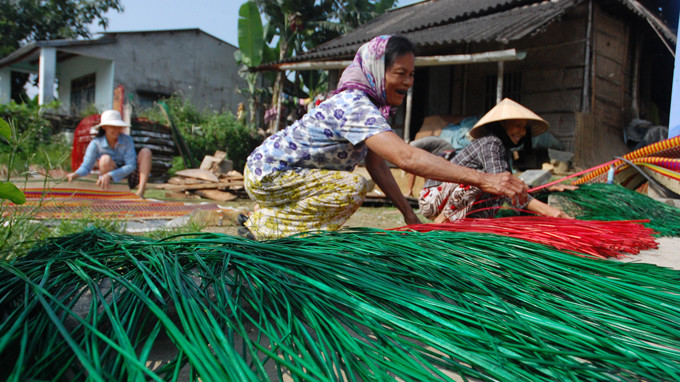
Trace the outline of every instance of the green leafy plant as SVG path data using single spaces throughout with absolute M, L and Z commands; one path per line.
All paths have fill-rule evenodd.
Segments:
M 70 154 L 70 143 L 66 143 L 63 139 L 56 139 L 50 121 L 45 118 L 45 112 L 58 107 L 58 101 L 47 105 L 39 105 L 36 98 L 31 101 L 18 104 L 12 101 L 7 104 L 0 104 L 0 119 L 7 121 L 12 121 L 12 129 L 8 130 L 12 134 L 10 138 L 5 137 L 4 143 L 10 143 L 0 145 L 0 163 L 6 166 L 10 173 L 19 173 L 26 172 L 32 166 L 41 169 L 60 167 Z
M 183 137 L 195 162 L 200 163 L 205 155 L 212 155 L 218 150 L 227 152 L 227 158 L 233 161 L 234 169 L 240 170 L 244 167 L 247 157 L 262 141 L 262 137 L 258 135 L 251 129 L 239 122 L 235 116 L 228 110 L 223 112 L 200 111 L 189 101 L 177 95 L 164 100 L 167 105 L 173 120 Z M 165 118 L 156 107 L 140 112 L 146 117 L 166 124 Z M 173 161 L 172 171 L 178 171 L 182 169 L 181 160 Z
M 0 199 L 8 199 L 16 204 L 21 204 L 25 203 L 25 195 L 13 184 L 9 182 L 4 182 L 0 181 Z M 2 119 L 0 119 L 0 136 L 8 142 L 11 138 L 11 129 L 8 123 Z M 9 178 L 9 171 L 8 176 Z

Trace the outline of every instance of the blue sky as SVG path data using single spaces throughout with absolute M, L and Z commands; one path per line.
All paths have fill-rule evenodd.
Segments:
M 238 11 L 244 0 L 121 0 L 120 2 L 124 8 L 123 13 L 110 12 L 105 15 L 109 20 L 108 32 L 170 29 L 199 28 L 212 35 L 238 47 L 237 34 Z M 418 2 L 421 0 L 399 0 L 397 5 L 402 6 Z M 93 33 L 105 31 L 102 27 L 93 24 L 90 29 Z

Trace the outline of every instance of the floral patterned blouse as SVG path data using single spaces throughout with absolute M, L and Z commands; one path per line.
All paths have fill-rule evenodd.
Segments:
M 274 172 L 306 168 L 351 171 L 365 158 L 367 151 L 364 141 L 375 134 L 392 130 L 380 111 L 363 91 L 355 90 L 347 90 L 334 95 L 306 114 L 290 126 L 270 136 L 257 148 L 251 153 L 247 160 L 247 167 L 258 180 Z

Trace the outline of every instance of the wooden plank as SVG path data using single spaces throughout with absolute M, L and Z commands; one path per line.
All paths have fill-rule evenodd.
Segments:
M 166 184 L 157 184 L 149 185 L 156 189 L 161 189 L 171 191 L 198 190 L 207 189 L 219 189 L 223 190 L 228 188 L 239 187 L 243 187 L 243 181 L 231 181 L 227 182 L 213 183 L 189 184 L 184 185 Z
M 575 67 L 584 65 L 585 42 L 580 40 L 556 45 L 527 47 L 521 50 L 526 51 L 527 55 L 524 60 L 513 62 L 506 62 L 507 73 L 514 71 L 515 67 L 521 68 L 522 71 L 529 70 L 543 69 L 547 67 Z
M 523 93 L 522 104 L 539 115 L 556 112 L 571 112 L 579 109 L 582 95 L 580 89 L 566 89 L 561 91 L 553 91 L 530 93 Z
M 209 171 L 210 171 L 214 163 L 221 161 L 221 159 L 218 159 L 210 155 L 206 155 L 203 159 L 202 162 L 199 167 L 200 170 Z
M 165 197 L 171 199 L 200 199 L 200 196 L 188 192 L 170 191 L 172 192 L 167 192 L 165 193 Z
M 583 83 L 583 67 L 577 67 L 575 68 L 555 68 L 543 70 L 528 71 L 522 73 L 522 87 L 524 92 L 535 92 L 553 90 L 573 89 L 582 87 Z
M 180 177 L 170 177 L 172 178 L 168 179 L 167 183 L 177 185 L 199 184 L 205 184 L 208 182 L 198 179 L 194 178 Z
M 217 201 L 228 201 L 233 200 L 237 198 L 237 196 L 231 193 L 225 191 L 215 190 L 207 190 L 196 190 L 195 193 L 205 198 Z
M 621 131 L 609 126 L 609 119 L 604 109 L 608 108 L 604 104 L 596 102 L 595 107 L 595 112 L 590 114 L 576 113 L 576 134 L 574 144 L 574 165 L 582 169 L 588 168 L 608 161 L 617 156 L 621 156 L 629 151 L 623 142 Z
M 227 155 L 227 153 L 223 151 L 217 150 L 213 156 L 218 159 L 221 160 L 226 159 Z
M 209 171 L 198 169 L 186 169 L 182 170 L 176 172 L 175 174 L 178 175 L 194 178 L 205 180 L 213 182 L 219 182 L 219 178 Z
M 623 75 L 623 66 L 620 62 L 616 61 L 604 56 L 596 56 L 595 75 L 605 79 L 613 83 L 620 84 L 624 84 Z
M 623 36 L 617 37 L 613 37 L 600 33 L 596 33 L 594 41 L 594 54 L 606 57 L 621 64 L 625 59 L 625 39 Z
M 607 79 L 599 77 L 595 77 L 595 88 L 597 89 L 596 98 L 604 100 L 621 109 L 623 109 L 622 99 L 623 93 L 623 89 L 621 85 L 612 82 Z
M 542 113 L 540 116 L 546 120 L 550 125 L 549 132 L 557 138 L 561 140 L 562 137 L 566 137 L 573 138 L 575 126 L 575 120 L 573 112 L 560 112 Z M 565 151 L 572 151 L 571 149 Z
M 605 11 L 598 5 L 595 9 L 595 14 L 594 18 L 596 30 L 597 33 L 603 33 L 609 36 L 613 36 L 614 37 L 622 35 L 625 28 L 625 25 L 623 20 L 609 14 Z

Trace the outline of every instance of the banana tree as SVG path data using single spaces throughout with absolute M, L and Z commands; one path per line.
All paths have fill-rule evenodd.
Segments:
M 263 52 L 265 47 L 262 22 L 257 6 L 254 2 L 249 1 L 241 5 L 239 10 L 238 29 L 238 36 L 239 50 L 234 54 L 237 62 L 244 64 L 239 73 L 245 78 L 248 85 L 249 101 L 249 111 L 250 113 L 249 126 L 254 129 L 257 94 L 257 90 L 256 86 L 259 73 L 250 71 L 249 68 L 257 66 L 262 62 Z
M 266 39 L 271 44 L 271 36 L 278 36 L 279 61 L 297 54 L 303 53 L 319 44 L 339 36 L 344 33 L 382 13 L 396 4 L 396 0 L 253 0 L 267 20 L 267 27 L 271 32 Z M 272 94 L 272 106 L 277 106 L 277 116 L 281 114 L 280 95 L 283 88 L 284 73 L 278 71 Z M 279 129 L 277 117 L 270 129 L 275 131 Z M 308 85 L 310 78 L 307 78 L 304 84 Z M 312 82 L 317 85 L 316 81 Z
M 326 0 L 253 0 L 267 20 L 267 27 L 268 33 L 266 37 L 268 43 L 273 43 L 274 37 L 278 37 L 277 44 L 279 51 L 278 61 L 296 54 L 300 54 L 309 48 L 309 43 L 313 40 L 312 36 L 321 32 L 310 25 L 315 22 L 319 22 L 325 19 L 331 14 L 334 1 Z M 271 106 L 277 108 L 276 115 L 280 117 L 281 109 L 280 99 L 284 80 L 284 73 L 279 71 L 276 76 L 273 88 Z M 269 131 L 275 131 L 279 129 L 279 118 L 275 118 Z

